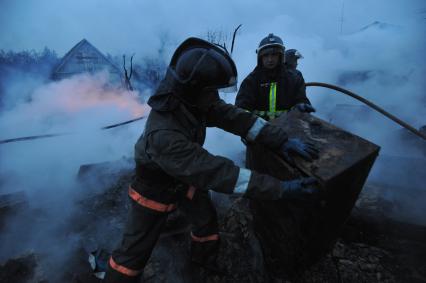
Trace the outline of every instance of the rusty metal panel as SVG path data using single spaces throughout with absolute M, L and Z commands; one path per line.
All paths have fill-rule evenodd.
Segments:
M 309 265 L 329 250 L 333 245 L 338 235 L 339 230 L 349 215 L 362 188 L 378 153 L 380 147 L 362 138 L 340 129 L 314 116 L 296 111 L 291 111 L 271 122 L 286 130 L 290 137 L 297 137 L 312 143 L 320 150 L 320 157 L 312 162 L 308 162 L 300 158 L 295 158 L 295 166 L 291 166 L 279 155 L 260 145 L 249 145 L 247 149 L 246 164 L 248 168 L 286 180 L 297 178 L 301 176 L 314 176 L 319 180 L 321 193 L 319 197 L 308 199 L 291 199 L 276 201 L 259 201 L 253 200 L 250 205 L 254 218 L 256 232 L 262 245 L 269 270 L 278 276 L 295 272 L 300 268 Z
M 307 162 L 299 158 L 296 163 L 298 168 L 309 174 L 317 177 L 326 184 L 350 168 L 357 165 L 360 162 L 371 157 L 376 157 L 380 147 L 362 138 L 345 131 L 333 125 L 311 115 L 294 111 L 290 111 L 288 115 L 284 115 L 273 121 L 273 124 L 279 125 L 288 133 L 290 137 L 299 137 L 313 143 L 320 149 L 321 153 L 319 159 L 312 162 Z

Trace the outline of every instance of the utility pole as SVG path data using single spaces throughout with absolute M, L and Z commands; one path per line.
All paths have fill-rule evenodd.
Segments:
M 341 16 L 340 19 L 340 33 L 342 36 L 343 30 L 344 14 L 344 0 L 342 0 Z

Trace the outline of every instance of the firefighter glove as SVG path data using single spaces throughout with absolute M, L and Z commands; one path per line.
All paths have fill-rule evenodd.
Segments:
M 316 187 L 315 188 L 315 184 L 317 184 L 317 180 L 315 178 L 311 177 L 303 177 L 305 178 L 301 178 L 282 182 L 282 198 L 289 197 L 298 197 L 307 195 L 311 195 L 317 192 L 318 191 Z
M 286 160 L 291 163 L 293 164 L 294 163 L 292 157 L 291 159 L 291 155 L 295 154 L 300 156 L 304 158 L 305 160 L 310 161 L 311 161 L 318 158 L 318 150 L 313 144 L 306 142 L 303 141 L 297 138 L 289 138 L 282 146 L 282 151 Z

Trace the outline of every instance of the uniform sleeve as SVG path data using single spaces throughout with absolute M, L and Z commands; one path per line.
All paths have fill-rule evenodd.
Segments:
M 236 97 L 235 104 L 238 107 L 249 111 L 253 111 L 255 110 L 256 102 L 256 86 L 254 81 L 252 77 L 249 75 L 242 83 Z
M 244 138 L 250 142 L 258 142 L 272 149 L 278 149 L 288 138 L 286 132 L 280 127 L 273 125 L 249 112 L 245 111 L 230 104 L 226 104 L 223 100 L 218 100 L 210 108 L 207 114 L 207 126 L 212 127 L 217 127 Z
M 239 167 L 234 164 L 231 160 L 223 157 L 212 155 L 198 144 L 190 141 L 181 133 L 172 130 L 162 130 L 149 134 L 146 152 L 150 158 L 168 174 L 187 184 L 203 190 L 212 190 L 224 193 L 233 193 L 239 174 Z
M 157 164 L 168 174 L 187 184 L 203 190 L 212 190 L 223 193 L 239 193 L 249 198 L 264 199 L 278 199 L 282 197 L 281 181 L 271 176 L 257 173 L 257 172 L 236 166 L 232 161 L 223 157 L 213 155 L 204 149 L 199 145 L 190 141 L 182 134 L 178 132 L 170 130 L 162 130 L 150 134 L 148 141 L 147 152 L 153 161 Z
M 251 113 L 246 111 L 231 104 L 228 104 L 219 98 L 218 100 L 213 103 L 209 109 L 206 115 L 206 121 L 208 127 L 217 127 L 234 134 L 243 137 L 245 137 L 257 118 L 256 116 Z
M 298 73 L 294 73 L 295 81 L 296 81 L 295 86 L 295 93 L 296 91 L 295 100 L 295 104 L 304 103 L 311 104 L 309 100 L 306 95 L 306 90 L 305 81 L 303 76 L 301 72 L 296 70 L 297 72 Z

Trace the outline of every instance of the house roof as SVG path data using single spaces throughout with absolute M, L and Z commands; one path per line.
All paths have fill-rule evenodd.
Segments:
M 53 79 L 59 79 L 70 76 L 76 74 L 88 72 L 92 73 L 106 69 L 111 73 L 119 75 L 121 74 L 120 69 L 116 66 L 109 60 L 95 47 L 89 42 L 85 38 L 78 43 L 69 51 L 66 53 L 58 65 L 55 69 L 53 73 Z

